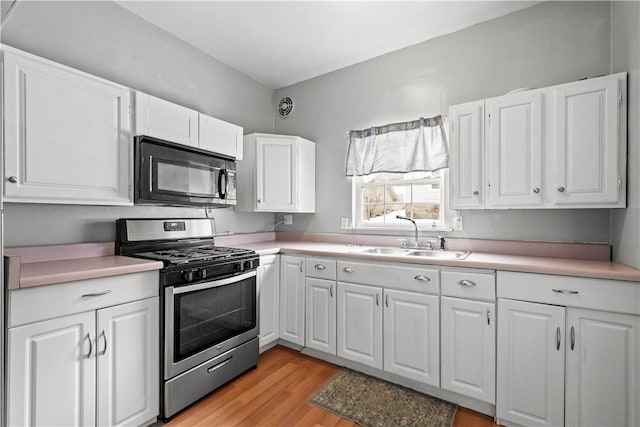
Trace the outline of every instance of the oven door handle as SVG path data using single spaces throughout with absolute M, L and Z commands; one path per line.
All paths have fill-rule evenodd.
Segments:
M 174 295 L 212 288 L 226 285 L 242 281 L 256 276 L 257 274 L 255 270 L 246 273 L 219 280 L 212 281 L 185 286 L 175 287 L 173 289 L 173 293 Z

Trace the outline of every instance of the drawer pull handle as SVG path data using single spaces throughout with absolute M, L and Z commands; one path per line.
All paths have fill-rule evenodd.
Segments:
M 561 341 L 561 334 L 560 327 L 557 327 L 556 334 L 556 348 L 559 352 L 560 349 Z
M 350 267 L 344 267 L 343 270 L 344 272 L 348 273 L 352 273 L 355 271 Z
M 233 356 L 230 356 L 230 357 L 215 365 L 208 368 L 206 372 L 211 373 L 219 369 L 228 364 L 232 361 Z
M 461 286 L 472 287 L 477 286 L 477 284 L 473 281 L 464 279 L 458 281 L 457 284 Z
M 318 264 L 314 265 L 314 268 L 318 270 L 322 270 L 321 271 L 326 269 L 327 268 L 323 265 L 321 264 Z
M 104 291 L 86 294 L 84 294 L 81 296 L 82 298 L 95 297 L 105 295 L 111 293 L 111 290 L 106 290 Z
M 424 275 L 416 275 L 414 278 L 415 280 L 420 281 L 424 281 L 428 282 L 432 280 L 428 277 Z
M 579 292 L 574 290 L 562 289 L 552 289 L 554 293 L 569 294 L 578 294 Z
M 91 357 L 93 351 L 93 347 L 92 340 L 90 336 L 90 333 L 87 333 L 85 340 L 88 340 L 89 344 L 89 350 L 87 354 L 83 356 L 88 359 Z

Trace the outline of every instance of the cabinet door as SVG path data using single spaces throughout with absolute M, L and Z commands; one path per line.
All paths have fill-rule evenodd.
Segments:
M 199 148 L 235 158 L 237 160 L 242 160 L 243 156 L 243 131 L 242 127 L 199 113 Z
M 110 205 L 131 205 L 132 150 L 131 145 L 130 93 L 129 89 L 67 67 L 25 53 L 3 48 L 4 58 L 5 181 L 4 189 L 6 201 L 23 202 Z
M 495 344 L 496 340 L 495 319 L 495 308 L 493 303 L 489 303 L 457 298 L 441 297 L 441 304 L 442 315 L 441 332 L 442 359 L 441 357 L 442 388 L 493 404 L 495 403 Z
M 336 283 L 335 281 L 314 278 L 306 278 L 306 323 L 305 346 L 311 348 L 335 355 L 336 351 Z
M 383 369 L 382 351 L 383 347 L 382 336 L 382 288 L 360 285 L 338 282 L 337 317 L 337 356 L 379 369 Z
M 256 137 L 256 181 L 257 211 L 292 211 L 296 209 L 297 179 L 296 181 L 297 171 L 296 150 L 295 139 L 290 137 Z
M 305 285 L 304 281 L 305 273 L 305 259 L 302 257 L 282 255 L 281 260 L 280 303 L 280 338 L 298 345 L 303 346 L 305 342 L 304 335 L 304 327 Z
M 198 147 L 198 112 L 180 105 L 158 98 L 140 92 L 136 92 L 136 135 L 146 135 L 166 140 L 172 142 Z
M 277 255 L 265 256 L 260 258 L 260 265 L 257 272 L 257 282 L 259 297 L 260 316 L 259 340 L 261 349 L 279 338 L 279 321 L 280 317 L 279 312 L 280 300 L 280 257 Z
M 428 295 L 384 289 L 384 296 L 385 311 L 384 316 L 384 370 L 395 374 L 438 387 L 440 383 L 439 358 L 440 354 L 439 341 L 439 297 L 435 295 Z
M 567 313 L 567 338 L 566 411 L 566 426 L 640 426 L 639 404 L 640 366 L 639 340 L 640 336 L 640 317 L 636 316 L 580 309 L 568 308 Z
M 97 417 L 98 425 L 118 426 L 141 425 L 155 419 L 159 413 L 159 300 L 157 297 L 97 310 L 97 337 L 96 342 L 97 366 Z
M 565 322 L 565 311 L 563 307 L 509 300 L 499 298 L 498 305 L 497 385 L 496 410 L 498 422 L 506 421 L 526 426 L 541 425 L 559 426 L 564 424 L 564 404 Z
M 91 311 L 8 329 L 9 354 L 8 363 L 8 425 L 17 426 L 95 426 L 95 376 L 96 372 L 95 353 L 95 312 Z
M 450 129 L 450 168 L 452 199 L 452 209 L 479 209 L 484 207 L 484 189 L 482 177 L 483 148 L 484 101 L 477 101 L 451 107 L 449 111 Z
M 542 123 L 542 93 L 534 91 L 527 91 L 486 100 L 487 115 L 488 158 L 489 194 L 488 206 L 495 208 L 500 208 L 538 205 L 542 203 L 542 165 L 541 161 L 543 132 Z
M 620 193 L 618 183 L 620 176 L 618 169 L 619 159 L 619 83 L 616 77 L 606 79 L 588 80 L 560 86 L 555 90 L 557 119 L 556 124 L 556 179 L 554 191 L 556 204 L 585 204 L 614 203 L 618 202 Z

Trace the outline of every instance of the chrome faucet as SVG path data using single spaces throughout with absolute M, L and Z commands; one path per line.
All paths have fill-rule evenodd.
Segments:
M 415 249 L 419 247 L 418 228 L 416 223 L 413 219 L 406 217 L 398 215 L 396 215 L 396 218 L 399 219 L 407 220 L 413 223 L 415 231 L 414 245 Z

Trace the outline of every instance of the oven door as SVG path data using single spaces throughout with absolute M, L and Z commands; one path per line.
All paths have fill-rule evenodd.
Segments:
M 165 302 L 164 371 L 165 379 L 169 379 L 253 338 L 258 335 L 256 278 L 256 270 L 223 279 L 190 285 L 165 288 Z
M 234 163 L 227 160 L 199 150 L 145 136 L 136 137 L 136 158 L 135 203 L 142 204 L 191 206 L 196 205 L 202 206 L 235 204 L 226 201 L 231 183 L 235 189 L 235 178 Z

